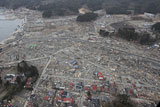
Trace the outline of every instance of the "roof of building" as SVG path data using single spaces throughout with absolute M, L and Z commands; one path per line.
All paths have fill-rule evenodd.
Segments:
M 49 97 L 48 96 L 44 96 L 44 98 L 43 99 L 48 101 L 49 99 Z
M 65 98 L 64 97 L 63 102 L 68 103 L 73 103 L 74 101 L 74 99 L 72 98 Z
M 91 86 L 93 91 L 97 91 L 97 85 L 93 85 Z

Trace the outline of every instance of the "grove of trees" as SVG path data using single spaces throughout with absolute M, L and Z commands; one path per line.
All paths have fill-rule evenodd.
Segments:
M 149 35 L 151 34 L 145 33 L 143 35 L 142 33 L 140 40 L 140 44 L 145 45 L 152 45 L 155 41 L 156 43 L 156 39 L 153 38 Z
M 109 32 L 104 30 L 100 29 L 99 33 L 102 37 L 106 37 L 109 36 Z
M 160 22 L 155 23 L 152 27 L 152 30 L 156 31 L 160 33 Z
M 139 33 L 135 32 L 135 29 L 133 28 L 122 28 L 118 30 L 118 37 L 119 37 L 126 40 L 130 41 L 134 41 L 138 42 L 142 45 L 150 45 L 154 44 L 157 40 L 157 39 L 152 37 L 149 33 L 145 32 Z
M 113 101 L 107 102 L 105 103 L 103 107 L 137 107 L 137 104 L 131 100 L 129 96 L 125 95 L 117 95 L 115 99 Z
M 146 12 L 155 13 L 159 13 L 160 11 L 160 4 L 159 0 L 54 0 L 53 2 L 49 3 L 43 3 L 43 0 L 0 0 L 0 6 L 9 8 L 16 9 L 20 7 L 25 7 L 30 9 L 34 9 L 45 12 L 44 13 L 44 17 L 50 16 L 50 12 L 48 16 L 47 12 L 50 11 L 52 12 L 52 15 L 61 15 L 59 16 L 66 15 L 78 14 L 78 9 L 82 7 L 83 5 L 87 5 L 89 9 L 94 11 L 97 10 L 102 9 L 106 9 L 106 13 L 111 14 L 128 14 L 131 12 L 128 10 L 134 10 L 136 14 L 137 13 L 142 13 Z M 46 0 L 45 0 L 46 2 L 48 1 Z
M 48 10 L 44 11 L 42 15 L 44 18 L 48 18 L 52 16 L 52 11 Z
M 98 14 L 94 13 L 90 13 L 92 12 L 88 13 L 87 13 L 83 15 L 79 15 L 77 18 L 77 21 L 82 22 L 87 22 L 91 21 L 96 20 L 96 19 L 98 16 Z
M 24 74 L 25 78 L 26 79 L 23 79 L 19 76 L 17 76 L 16 80 L 17 84 L 16 85 L 14 84 L 10 84 L 8 80 L 4 85 L 7 91 L 7 94 L 2 98 L 2 102 L 4 100 L 11 100 L 16 93 L 22 91 L 24 89 L 24 85 L 25 85 L 28 78 L 31 77 L 35 80 L 32 82 L 35 82 L 38 78 L 39 74 L 37 69 L 36 67 L 31 65 L 30 67 L 25 61 L 21 61 L 23 62 L 18 63 L 17 67 L 18 73 L 23 74 Z
M 134 28 L 121 28 L 123 29 L 119 29 L 118 32 L 118 36 L 129 41 L 133 41 L 134 39 L 134 41 L 138 39 L 138 34 L 136 33 Z
M 3 82 L 1 76 L 0 79 L 0 88 Z

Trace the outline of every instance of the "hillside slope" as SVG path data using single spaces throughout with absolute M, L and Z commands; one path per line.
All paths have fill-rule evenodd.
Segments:
M 78 13 L 77 9 L 84 5 L 86 5 L 92 10 L 96 10 L 104 8 L 112 10 L 114 14 L 114 10 L 126 11 L 129 10 L 135 10 L 136 13 L 141 13 L 145 12 L 156 13 L 160 12 L 160 1 L 158 0 L 1 0 L 0 2 L 0 6 L 9 8 L 16 9 L 20 7 L 26 7 L 32 9 L 43 11 L 44 11 L 48 10 L 53 12 L 54 14 L 52 15 L 65 15 L 74 14 Z

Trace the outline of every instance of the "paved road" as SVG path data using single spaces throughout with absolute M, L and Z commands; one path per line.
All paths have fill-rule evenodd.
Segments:
M 24 60 L 28 62 L 30 61 L 34 61 L 42 59 L 49 58 L 48 56 L 44 57 L 41 57 L 32 59 Z M 2 64 L 5 66 L 15 64 L 17 64 L 21 62 L 21 60 L 17 61 L 16 61 L 8 63 Z

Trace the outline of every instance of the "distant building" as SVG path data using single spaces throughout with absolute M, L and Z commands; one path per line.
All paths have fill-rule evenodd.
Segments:
M 98 10 L 93 12 L 96 13 L 100 16 L 104 16 L 104 15 L 111 17 L 109 16 L 111 15 L 106 15 L 106 14 L 105 8 L 104 10 Z
M 144 13 L 145 16 L 149 18 L 154 18 L 156 16 L 154 14 L 148 13 Z
M 160 13 L 159 13 L 155 16 L 156 20 L 160 21 Z

